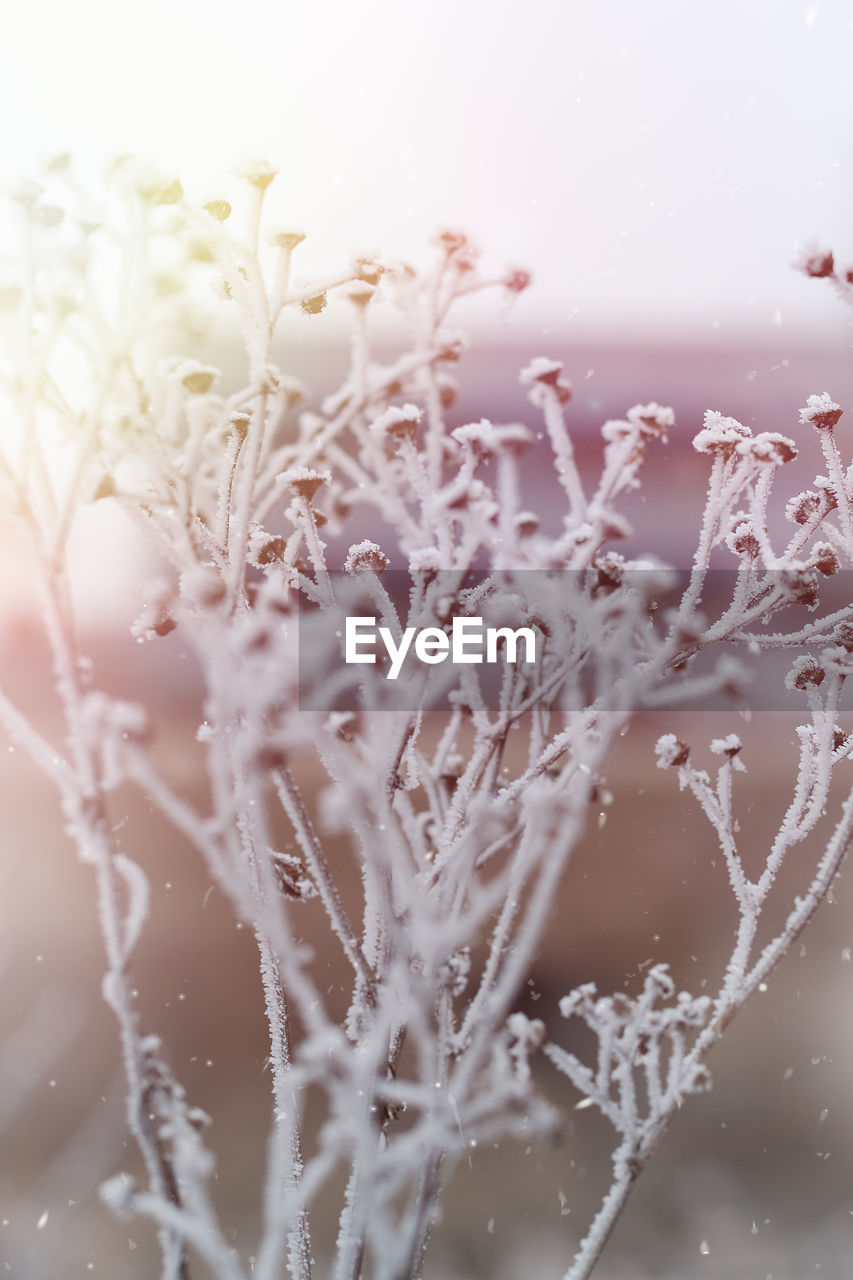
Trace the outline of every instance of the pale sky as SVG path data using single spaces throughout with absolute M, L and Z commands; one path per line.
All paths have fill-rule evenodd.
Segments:
M 243 0 L 239 3 L 150 0 L 135 7 L 109 0 L 32 0 L 7 8 L 0 56 L 1 178 L 20 176 L 38 159 L 65 148 L 91 154 L 136 153 L 181 177 L 189 194 L 225 194 L 234 167 L 246 155 L 262 154 L 282 169 L 277 191 L 283 218 L 310 233 L 314 262 L 326 266 L 356 250 L 381 249 L 396 256 L 417 255 L 433 230 L 446 225 L 470 230 L 497 268 L 509 263 L 531 267 L 537 284 L 516 310 L 515 325 L 548 326 L 579 340 L 591 333 L 772 332 L 773 325 L 817 336 L 843 332 L 846 317 L 828 289 L 797 276 L 789 266 L 798 240 L 825 239 L 853 258 L 853 7 L 845 0 L 811 4 L 797 0 L 530 0 L 524 5 L 503 0 Z

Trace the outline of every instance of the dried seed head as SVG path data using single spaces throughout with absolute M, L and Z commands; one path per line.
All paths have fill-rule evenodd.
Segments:
M 736 527 L 726 538 L 726 545 L 737 555 L 753 559 L 759 555 L 760 545 L 752 526 L 749 522 L 740 522 Z
M 834 269 L 834 261 L 832 252 L 810 244 L 804 248 L 794 261 L 793 266 L 807 275 L 814 278 L 824 278 L 832 276 Z
M 655 751 L 658 768 L 681 767 L 687 763 L 690 749 L 688 745 L 671 733 L 660 736 L 656 744 Z
M 177 624 L 173 616 L 167 612 L 163 611 L 158 616 L 152 627 L 155 634 L 161 637 L 164 637 L 172 632 L 176 628 Z
M 705 412 L 703 429 L 698 432 L 693 441 L 693 446 L 696 452 L 714 454 L 718 453 L 727 458 L 732 457 L 744 440 L 752 437 L 750 429 L 731 417 L 724 416 L 720 411 L 709 410 Z
M 355 306 L 361 309 L 366 308 L 374 296 L 376 291 L 375 286 L 366 282 L 360 280 L 350 285 L 346 291 L 346 295 Z
M 781 584 L 786 593 L 792 600 L 809 608 L 813 608 L 817 605 L 819 597 L 819 586 L 815 571 L 805 565 L 794 565 L 781 570 L 779 575 Z
M 178 203 L 183 197 L 183 191 L 182 186 L 179 180 L 175 179 L 160 190 L 156 198 L 156 204 L 161 205 L 173 205 Z
M 833 633 L 833 638 L 837 643 L 841 645 L 849 652 L 853 652 L 853 623 L 849 622 L 840 622 Z
M 280 231 L 273 234 L 273 239 L 276 246 L 288 252 L 292 252 L 299 245 L 304 241 L 306 237 L 304 232 L 298 231 Z
M 793 441 L 775 432 L 762 432 L 750 440 L 742 442 L 738 447 L 738 452 L 752 457 L 759 462 L 780 465 L 791 461 L 797 457 L 798 451 Z
M 194 361 L 185 361 L 178 370 L 178 374 L 184 387 L 193 395 L 203 395 L 210 391 L 219 376 L 219 370 L 211 366 L 206 366 Z
M 391 406 L 382 413 L 371 425 L 371 430 L 380 435 L 384 434 L 398 441 L 413 439 L 423 416 L 422 411 L 415 405 L 408 403 L 401 407 Z
M 801 525 L 806 524 L 819 510 L 821 506 L 821 497 L 813 491 L 805 491 L 790 499 L 786 506 L 785 513 L 788 520 Z
M 270 864 L 276 886 L 283 895 L 294 900 L 303 901 L 316 896 L 317 891 L 299 858 L 293 855 L 270 850 Z
M 520 383 L 531 387 L 531 398 L 538 404 L 538 396 L 533 395 L 537 387 L 548 387 L 556 392 L 560 403 L 567 403 L 571 397 L 572 391 L 570 381 L 562 378 L 563 366 L 562 362 L 544 357 L 535 357 L 520 371 L 519 378 Z
M 516 530 L 520 538 L 527 538 L 531 536 L 538 530 L 540 523 L 539 517 L 535 513 L 528 511 L 522 511 L 516 517 L 514 523 Z
M 710 749 L 713 754 L 724 755 L 731 759 L 738 755 L 742 749 L 742 744 L 739 738 L 736 734 L 732 733 L 723 739 L 713 739 L 710 745 Z
M 263 159 L 251 160 L 238 172 L 238 176 L 245 180 L 259 191 L 265 191 L 277 176 L 278 170 Z
M 454 429 L 451 433 L 452 438 L 460 445 L 471 452 L 479 460 L 484 460 L 497 451 L 496 430 L 493 424 L 487 419 L 483 418 L 479 422 L 466 424 Z
M 459 231 L 445 229 L 436 235 L 436 243 L 449 256 L 462 250 L 468 247 L 469 243 L 466 235 Z
M 645 405 L 635 405 L 627 411 L 626 417 L 631 424 L 640 428 L 642 434 L 649 437 L 656 437 L 666 441 L 668 430 L 675 426 L 675 415 L 672 408 L 652 402 Z
M 276 537 L 268 540 L 256 553 L 258 565 L 263 566 L 279 562 L 283 559 L 286 548 L 286 540 L 282 537 Z
M 830 398 L 829 394 L 825 392 L 821 395 L 810 395 L 805 408 L 800 410 L 800 419 L 801 423 L 810 425 L 819 430 L 831 430 L 836 425 L 843 413 L 841 407 Z
M 313 297 L 302 300 L 300 304 L 301 309 L 305 314 L 314 315 L 322 313 L 325 309 L 327 304 L 327 296 L 325 292 L 322 292 Z
M 465 348 L 465 340 L 460 334 L 443 334 L 438 336 L 438 349 L 435 360 L 447 362 L 458 362 Z
M 495 443 L 498 449 L 506 452 L 515 457 L 521 457 L 534 443 L 534 437 L 523 424 L 508 424 L 496 427 L 493 432 Z
M 813 656 L 801 656 L 796 659 L 785 679 L 785 684 L 788 689 L 792 690 L 796 689 L 805 690 L 810 687 L 817 687 L 823 682 L 826 673 L 824 668 Z
M 818 542 L 813 547 L 810 562 L 820 573 L 827 577 L 836 573 L 841 568 L 840 559 L 834 547 L 826 542 Z
M 455 378 L 440 371 L 436 376 L 436 380 L 442 409 L 447 410 L 453 407 L 458 399 L 459 385 Z M 389 387 L 389 394 L 399 394 L 399 392 L 392 392 Z
M 188 246 L 187 253 L 189 258 L 193 261 L 211 263 L 215 261 L 215 256 L 209 244 L 198 238 L 193 238 Z M 225 292 L 222 288 L 220 296 L 225 297 Z
M 291 470 L 281 477 L 281 482 L 285 484 L 300 496 L 310 503 L 321 486 L 331 480 L 331 474 L 327 471 L 322 471 L 308 467 L 299 467 Z
M 530 286 L 532 278 L 530 273 L 526 270 L 518 268 L 514 268 L 509 270 L 504 280 L 504 286 L 510 293 L 519 294 L 526 290 Z
M 356 259 L 355 268 L 355 272 L 360 280 L 369 285 L 377 285 L 381 277 L 384 273 L 385 269 L 379 262 L 372 258 L 368 257 L 361 257 Z
M 592 590 L 593 595 L 604 594 L 610 594 L 618 589 L 623 582 L 625 562 L 620 555 L 611 552 L 593 561 L 591 568 L 595 575 Z
M 825 514 L 834 510 L 837 508 L 838 502 L 834 485 L 826 476 L 815 476 L 814 484 L 820 495 L 822 513 Z
M 233 210 L 230 204 L 227 200 L 214 200 L 204 204 L 204 210 L 217 221 L 221 223 L 227 220 Z
M 390 564 L 390 560 L 376 543 L 369 540 L 365 540 L 350 547 L 344 563 L 344 570 L 351 574 L 367 571 L 379 574 L 385 573 Z

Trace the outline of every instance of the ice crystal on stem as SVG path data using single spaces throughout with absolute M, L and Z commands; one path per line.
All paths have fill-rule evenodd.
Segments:
M 74 307 L 59 306 L 28 252 L 9 264 L 2 377 L 13 423 L 0 456 L 8 507 L 28 534 L 36 562 L 65 741 L 54 745 L 0 690 L 0 723 L 59 789 L 69 836 L 92 871 L 105 952 L 104 996 L 117 1018 L 127 1090 L 127 1124 L 144 1160 L 142 1181 L 115 1174 L 102 1192 L 114 1212 L 158 1224 L 164 1280 L 188 1276 L 190 1253 L 217 1280 L 246 1280 L 249 1271 L 207 1189 L 214 1170 L 201 1116 L 167 1065 L 167 1052 L 142 1028 L 131 971 L 149 907 L 146 869 L 120 852 L 105 806 L 118 785 L 136 785 L 193 850 L 255 942 L 269 1036 L 270 1120 L 261 1236 L 252 1252 L 254 1280 L 312 1275 L 311 1212 L 337 1170 L 346 1174 L 333 1262 L 336 1279 L 419 1277 L 446 1181 L 471 1144 L 510 1135 L 554 1140 L 560 1119 L 538 1094 L 539 1070 L 548 1059 L 614 1127 L 613 1181 L 566 1274 L 576 1280 L 592 1271 L 635 1181 L 677 1108 L 709 1084 L 708 1053 L 826 896 L 853 834 L 853 791 L 836 810 L 836 827 L 780 926 L 764 923 L 764 907 L 790 850 L 806 841 L 829 803 L 832 778 L 853 749 L 836 720 L 853 644 L 853 606 L 820 613 L 824 579 L 853 563 L 853 512 L 848 474 L 832 430 L 842 411 L 826 394 L 811 397 L 800 418 L 817 429 L 827 473 L 788 502 L 789 540 L 772 535 L 767 503 L 777 474 L 798 452 L 794 440 L 710 410 L 692 443 L 708 460 L 708 488 L 687 585 L 651 557 L 624 558 L 611 544 L 631 531 L 618 500 L 637 486 L 649 451 L 676 428 L 672 409 L 650 402 L 604 424 L 601 474 L 581 474 L 569 429 L 570 384 L 558 359 L 538 355 L 519 374 L 542 425 L 565 510 L 556 533 L 523 503 L 525 469 L 536 455 L 534 433 L 522 423 L 450 421 L 457 386 L 446 370 L 465 345 L 447 326 L 456 300 L 492 284 L 518 294 L 530 281 L 518 268 L 490 279 L 465 235 L 443 231 L 429 272 L 366 258 L 325 278 L 297 284 L 290 273 L 302 233 L 260 234 L 273 167 L 254 161 L 242 172 L 249 227 L 242 238 L 229 200 L 194 205 L 176 180 L 137 173 L 122 163 L 102 217 L 123 201 L 132 236 L 89 216 L 98 201 L 58 169 L 16 194 L 32 244 L 70 227 L 66 266 L 76 274 Z M 733 791 L 746 754 L 734 732 L 710 741 L 715 776 L 694 766 L 695 746 L 664 732 L 654 754 L 698 805 L 721 851 L 739 924 L 718 988 L 701 997 L 677 989 L 664 963 L 651 967 L 636 994 L 601 995 L 584 983 L 559 1002 L 563 1017 L 582 1020 L 597 1042 L 591 1063 L 552 1040 L 553 1010 L 531 1020 L 518 1006 L 557 891 L 582 836 L 611 749 L 636 714 L 730 691 L 742 680 L 730 648 L 791 650 L 788 694 L 805 704 L 793 796 L 759 868 L 747 864 L 739 847 Z M 81 669 L 67 571 L 69 537 L 83 505 L 114 501 L 161 556 L 133 634 L 153 644 L 177 630 L 203 678 L 206 796 L 190 801 L 158 766 L 146 713 L 90 686 Z M 410 627 L 430 626 L 436 644 L 457 612 L 527 629 L 545 648 L 541 663 L 505 665 L 495 693 L 471 665 L 451 674 L 442 715 L 369 698 L 370 680 L 329 676 L 330 693 L 352 696 L 354 706 L 298 707 L 298 604 L 333 617 L 342 569 L 395 641 Z M 156 262 L 177 239 L 239 325 L 247 367 L 238 387 L 201 359 L 162 357 L 162 332 L 181 332 L 183 291 L 155 288 Z M 279 366 L 279 325 L 284 312 L 317 314 L 343 300 L 352 324 L 351 364 L 341 387 L 319 403 Z M 307 900 L 318 899 L 347 977 L 348 1009 L 337 1021 L 299 920 Z M 371 314 L 394 305 L 404 350 L 383 364 L 373 357 Z M 343 893 L 327 837 L 343 833 L 362 875 L 359 900 Z M 126 261 L 113 299 L 99 298 L 94 267 L 116 238 Z M 730 599 L 713 600 L 708 577 L 717 556 L 733 558 Z M 70 342 L 91 376 L 66 388 L 57 345 Z M 802 263 L 808 275 L 836 279 L 833 255 L 813 252 Z M 316 796 L 298 781 L 306 752 L 324 775 Z M 395 559 L 412 578 L 405 600 L 388 585 Z M 57 471 L 49 457 L 57 439 L 73 464 Z M 312 1090 L 321 1119 L 306 1126 L 303 1099 Z M 809 609 L 809 623 L 789 623 L 792 604 Z M 278 819 L 291 830 L 285 852 L 274 836 Z

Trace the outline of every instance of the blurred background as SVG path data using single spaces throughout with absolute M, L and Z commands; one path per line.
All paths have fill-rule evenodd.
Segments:
M 458 318 L 473 340 L 458 369 L 463 391 L 455 419 L 535 420 L 515 374 L 536 353 L 562 358 L 575 389 L 570 418 L 586 471 L 600 463 L 600 422 L 648 399 L 674 406 L 679 427 L 648 463 L 645 488 L 628 502 L 640 546 L 683 566 L 692 553 L 707 469 L 688 443 L 708 407 L 795 437 L 803 454 L 786 472 L 785 494 L 804 488 L 820 464 L 797 412 L 814 391 L 853 407 L 850 316 L 825 282 L 808 280 L 789 266 L 801 245 L 816 239 L 852 261 L 853 16 L 846 1 L 729 0 L 687 6 L 674 0 L 551 0 L 522 7 L 499 0 L 275 4 L 152 0 L 145 8 L 39 0 L 5 16 L 0 54 L 1 181 L 11 185 L 57 151 L 69 150 L 91 169 L 117 153 L 134 153 L 179 176 L 193 199 L 218 198 L 246 154 L 262 154 L 282 171 L 269 196 L 281 220 L 308 231 L 300 269 L 322 273 L 364 250 L 425 261 L 429 236 L 445 225 L 469 231 L 499 273 L 510 263 L 531 269 L 535 284 L 509 307 L 495 295 L 473 303 Z M 848 1277 L 853 1234 L 853 967 L 853 890 L 843 876 L 835 897 L 713 1058 L 714 1093 L 690 1100 L 642 1181 L 599 1269 L 603 1279 Z M 96 1275 L 144 1280 L 156 1273 L 151 1230 L 113 1222 L 95 1194 L 101 1179 L 136 1162 L 125 1138 L 115 1026 L 100 997 L 101 950 L 89 872 L 74 861 L 52 793 L 20 753 L 4 748 L 0 785 L 0 1263 L 28 1280 Z M 735 923 L 713 836 L 651 759 L 655 737 L 669 727 L 697 744 L 736 729 L 746 741 L 748 769 L 739 813 L 751 855 L 758 859 L 790 793 L 795 722 L 779 713 L 719 713 L 688 721 L 643 719 L 624 741 L 607 776 L 615 804 L 590 823 L 532 977 L 527 1008 L 553 1025 L 557 999 L 579 981 L 619 990 L 646 960 L 666 961 L 695 992 L 718 976 Z M 193 856 L 153 817 L 143 796 L 116 796 L 121 841 L 150 871 L 155 901 L 139 964 L 139 1002 L 194 1101 L 214 1114 L 213 1144 L 221 1157 L 217 1194 L 238 1245 L 247 1252 L 257 1228 L 257 1187 L 269 1106 L 262 1007 L 251 940 L 233 922 Z M 585 1111 L 553 1152 L 508 1145 L 481 1155 L 455 1179 L 426 1276 L 434 1280 L 561 1275 L 607 1181 L 609 1134 Z M 201 693 L 178 638 L 140 649 L 126 635 L 145 577 L 135 548 L 102 511 L 85 519 L 77 541 L 80 620 L 98 681 L 154 707 L 160 756 L 178 785 L 200 797 L 203 784 L 192 743 Z M 48 671 L 22 549 L 4 529 L 0 675 L 22 705 L 55 733 Z M 334 387 L 345 362 L 343 329 L 330 313 L 281 358 L 320 395 Z M 336 1206 L 330 1202 L 316 1227 L 321 1276 Z M 542 1067 L 542 1088 L 573 1106 L 555 1074 Z M 552 501 L 532 478 L 530 506 Z M 334 983 L 339 957 L 320 952 Z

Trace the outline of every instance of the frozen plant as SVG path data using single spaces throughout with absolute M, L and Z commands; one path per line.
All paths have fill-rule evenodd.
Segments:
M 709 411 L 693 445 L 709 459 L 708 490 L 687 582 L 653 559 L 626 559 L 613 546 L 630 531 L 618 501 L 637 485 L 646 453 L 676 425 L 670 408 L 639 404 L 603 426 L 604 466 L 592 484 L 578 472 L 566 416 L 572 390 L 559 361 L 539 356 L 522 370 L 534 427 L 481 420 L 450 427 L 462 337 L 448 326 L 458 299 L 491 285 L 516 294 L 530 283 L 519 269 L 488 279 L 465 235 L 441 233 L 430 270 L 364 256 L 327 279 L 302 282 L 292 273 L 303 234 L 264 226 L 263 203 L 276 171 L 262 163 L 244 171 L 240 217 L 224 198 L 196 205 L 177 183 L 119 162 L 103 194 L 87 189 L 64 157 L 14 195 L 22 246 L 3 283 L 4 503 L 30 539 L 65 730 L 56 743 L 0 692 L 0 720 L 58 787 L 69 836 L 92 873 L 105 949 L 104 995 L 117 1018 L 127 1090 L 127 1122 L 145 1163 L 143 1182 L 117 1172 L 101 1190 L 113 1212 L 157 1223 L 163 1276 L 307 1280 L 316 1266 L 310 1214 L 342 1168 L 347 1174 L 331 1273 L 339 1280 L 419 1277 L 447 1178 L 472 1147 L 512 1134 L 527 1142 L 560 1138 L 562 1117 L 537 1091 L 537 1061 L 550 1060 L 615 1129 L 612 1183 L 565 1276 L 589 1276 L 639 1174 L 676 1109 L 710 1082 L 707 1058 L 731 1020 L 793 942 L 827 893 L 853 835 L 853 790 L 840 804 L 829 791 L 853 744 L 838 726 L 838 702 L 853 659 L 853 606 L 822 608 L 823 582 L 853 561 L 852 481 L 833 434 L 842 410 L 826 395 L 812 396 L 800 415 L 823 449 L 826 473 L 788 503 L 789 535 L 772 534 L 767 505 L 778 473 L 798 452 L 793 439 Z M 586 1062 L 517 1008 L 559 885 L 568 872 L 615 741 L 637 713 L 728 691 L 745 677 L 730 651 L 791 650 L 789 688 L 804 704 L 793 796 L 756 874 L 739 849 L 731 791 L 744 766 L 735 734 L 712 741 L 717 776 L 694 768 L 688 744 L 668 732 L 657 743 L 657 762 L 693 794 L 719 841 L 740 923 L 723 976 L 706 995 L 677 990 L 665 964 L 652 967 L 636 992 L 599 995 L 588 983 L 565 995 L 558 1012 L 584 1022 L 598 1046 Z M 176 829 L 255 937 L 268 1025 L 272 1088 L 261 1238 L 238 1250 L 208 1191 L 214 1163 L 203 1134 L 210 1120 L 189 1102 L 155 1030 L 141 1027 L 131 970 L 149 904 L 147 869 L 120 851 L 106 811 L 112 791 L 134 784 Z M 161 557 L 157 583 L 141 582 L 136 637 L 151 643 L 178 629 L 203 680 L 206 801 L 193 804 L 155 762 L 150 713 L 98 691 L 81 656 L 68 570 L 68 539 L 84 503 L 115 503 Z M 411 705 L 389 701 L 382 671 L 329 672 L 325 709 L 298 702 L 298 603 L 332 619 L 346 582 L 361 591 L 389 633 L 477 612 L 532 630 L 542 643 L 542 661 L 503 665 L 493 689 L 480 667 L 442 668 L 446 681 Z M 279 334 L 289 313 L 316 315 L 337 297 L 350 309 L 350 367 L 343 384 L 319 403 L 280 364 Z M 836 805 L 836 828 L 775 929 L 763 912 L 788 852 L 808 837 L 828 804 Z M 335 1019 L 300 920 L 308 901 L 319 899 L 351 986 L 346 1018 Z M 203 360 L 203 318 L 221 308 L 240 326 L 246 363 L 238 380 Z M 538 466 L 540 422 L 564 506 L 556 528 L 522 505 L 524 468 Z M 392 310 L 403 350 L 379 361 L 372 335 L 385 310 Z M 360 872 L 360 894 L 341 888 L 341 839 Z M 726 599 L 708 594 L 711 565 L 731 566 Z M 309 758 L 323 771 L 318 792 L 299 782 Z M 404 597 L 385 586 L 395 566 L 410 576 Z M 321 1100 L 319 1121 L 305 1122 L 307 1091 Z M 275 836 L 282 814 L 293 835 L 286 851 Z

